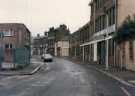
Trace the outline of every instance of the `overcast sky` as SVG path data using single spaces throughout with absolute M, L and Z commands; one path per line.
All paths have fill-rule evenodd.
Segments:
M 0 0 L 1 1 L 0 6 L 0 23 L 23 23 L 27 26 L 34 36 L 38 33 L 44 34 L 42 33 L 47 30 L 51 27 L 53 26 L 56 27 L 61 24 L 65 24 L 70 28 L 71 32 L 73 32 L 85 24 L 89 21 L 90 13 L 90 9 L 88 5 L 90 1 L 91 0 Z

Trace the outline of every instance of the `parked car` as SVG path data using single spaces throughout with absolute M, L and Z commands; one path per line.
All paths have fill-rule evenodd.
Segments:
M 52 62 L 53 60 L 53 56 L 52 56 L 49 54 L 43 54 L 41 57 L 42 60 L 43 58 L 44 62 Z

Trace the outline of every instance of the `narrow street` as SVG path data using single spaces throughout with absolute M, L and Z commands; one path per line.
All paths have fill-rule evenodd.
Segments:
M 121 84 L 117 81 L 112 79 L 101 73 L 91 68 L 87 68 L 82 65 L 76 64 L 64 59 L 56 58 L 55 57 L 54 62 L 50 63 L 46 63 L 48 64 L 43 66 L 42 67 L 36 74 L 32 75 L 17 76 L 13 76 L 1 77 L 0 80 L 0 96 L 131 96 L 127 94 L 121 89 L 125 87 L 125 86 Z M 47 69 L 46 67 L 47 65 Z

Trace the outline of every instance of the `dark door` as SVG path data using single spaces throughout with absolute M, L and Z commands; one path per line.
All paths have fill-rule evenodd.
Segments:
M 8 63 L 13 62 L 13 53 L 12 44 L 7 44 L 5 45 L 4 54 L 4 62 L 10 62 Z

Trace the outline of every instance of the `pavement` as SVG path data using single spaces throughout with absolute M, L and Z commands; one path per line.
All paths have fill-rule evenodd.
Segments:
M 135 72 L 134 71 L 126 70 L 121 70 L 117 68 L 112 67 L 111 66 L 109 70 L 106 70 L 104 65 L 87 65 L 88 67 L 92 67 L 101 72 L 107 75 L 108 76 L 109 76 L 113 78 L 126 85 L 133 87 L 135 87 Z
M 21 69 L 11 70 L 6 69 L 8 70 L 0 70 L 0 75 L 7 76 L 21 75 L 32 75 L 38 71 L 39 71 L 41 67 L 44 63 L 41 61 L 40 60 L 38 57 L 33 57 L 31 60 L 31 61 L 30 65 L 27 66 Z
M 135 87 L 135 72 L 134 71 L 126 70 L 122 70 L 118 68 L 113 67 L 109 67 L 109 70 L 106 70 L 105 65 L 95 64 L 90 64 L 86 62 L 86 63 L 76 60 L 71 59 L 71 61 L 75 62 L 79 64 L 81 64 L 90 68 L 93 68 L 98 71 L 116 80 L 126 85 L 131 87 Z

